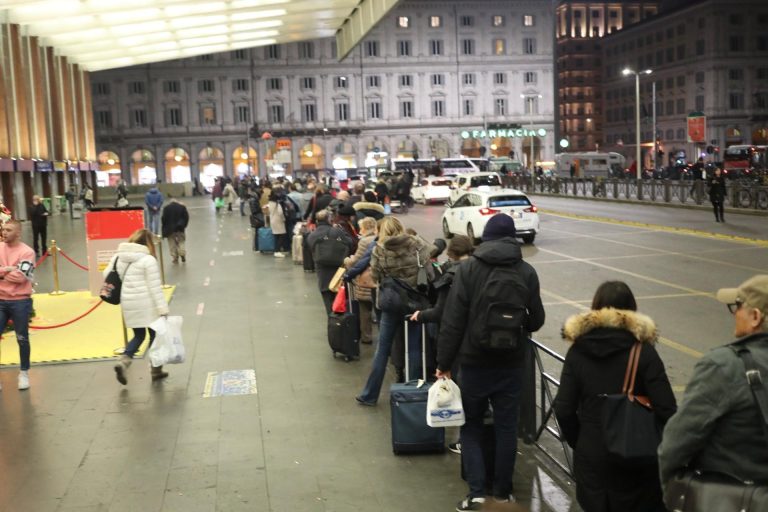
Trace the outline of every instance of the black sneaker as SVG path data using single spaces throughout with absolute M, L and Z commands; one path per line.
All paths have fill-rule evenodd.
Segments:
M 456 509 L 457 512 L 470 511 L 481 511 L 485 502 L 485 497 L 468 497 L 458 503 Z
M 461 454 L 461 444 L 462 443 L 459 442 L 455 443 L 450 443 L 448 446 L 449 451 L 450 451 L 456 454 Z

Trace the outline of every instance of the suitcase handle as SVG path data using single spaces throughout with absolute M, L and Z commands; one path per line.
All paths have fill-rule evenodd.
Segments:
M 404 329 L 405 351 L 405 381 L 410 382 L 409 365 L 409 353 L 408 324 L 411 315 L 406 315 L 405 318 Z M 422 380 L 427 381 L 426 368 L 426 324 L 422 322 L 421 324 L 422 328 L 422 334 L 421 338 L 422 344 L 421 356 L 422 358 Z

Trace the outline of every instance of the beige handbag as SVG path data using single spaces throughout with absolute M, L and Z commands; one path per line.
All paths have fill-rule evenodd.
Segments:
M 346 268 L 342 266 L 343 267 L 339 267 L 330 281 L 328 287 L 330 291 L 334 292 L 338 292 L 339 288 L 343 283 L 343 277 L 346 271 Z

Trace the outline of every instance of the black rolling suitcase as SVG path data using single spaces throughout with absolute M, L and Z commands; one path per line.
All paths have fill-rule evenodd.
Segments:
M 313 256 L 312 251 L 310 250 L 307 242 L 310 231 L 302 234 L 303 238 L 302 253 L 302 260 L 303 270 L 306 272 L 315 272 L 315 268 Z
M 445 447 L 445 429 L 429 427 L 426 420 L 428 393 L 431 383 L 426 381 L 426 368 L 425 345 L 426 335 L 425 324 L 422 324 L 422 381 L 416 380 L 410 380 L 409 370 L 408 343 L 408 317 L 406 317 L 404 329 L 405 345 L 405 370 L 406 382 L 393 384 L 390 389 L 392 447 L 395 454 L 434 452 L 443 452 Z
M 339 314 L 333 313 L 328 318 L 328 341 L 334 357 L 338 354 L 342 355 L 346 361 L 350 361 L 354 359 L 359 359 L 360 353 L 360 340 L 359 317 L 354 306 L 356 305 L 352 300 L 352 288 L 350 284 L 346 283 L 348 298 L 347 312 Z

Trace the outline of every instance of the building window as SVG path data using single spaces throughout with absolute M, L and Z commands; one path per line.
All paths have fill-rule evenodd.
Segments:
M 681 60 L 685 59 L 686 55 L 686 49 L 685 45 L 679 45 L 677 48 L 677 60 Z
M 96 111 L 96 123 L 98 128 L 112 128 L 112 115 L 111 111 L 106 110 Z
M 466 39 L 462 40 L 462 51 L 463 55 L 473 55 L 474 53 L 474 40 L 470 39 Z
M 371 57 L 379 57 L 379 41 L 367 41 L 365 46 L 366 50 L 366 56 Z
M 432 100 L 432 113 L 433 117 L 445 117 L 445 100 Z
M 177 80 L 167 80 L 163 82 L 163 92 L 167 94 L 178 94 L 180 91 L 180 82 Z
M 110 84 L 105 82 L 95 82 L 92 87 L 93 95 L 98 96 L 106 96 L 110 94 Z
M 346 102 L 340 102 L 336 104 L 335 112 L 337 121 L 349 121 L 349 104 Z
M 523 54 L 536 54 L 536 42 L 535 38 L 523 38 Z
M 136 94 L 141 95 L 145 94 L 145 83 L 142 81 L 132 81 L 128 83 L 128 90 L 130 94 Z
M 267 60 L 275 60 L 280 59 L 281 52 L 280 51 L 280 46 L 276 44 L 272 44 L 265 48 L 265 55 Z
M 202 106 L 201 109 L 201 125 L 216 125 L 216 110 L 214 106 Z
M 737 68 L 733 68 L 735 69 L 729 69 L 728 74 L 729 80 L 743 80 L 744 76 L 743 69 Z
M 249 89 L 249 81 L 246 79 L 236 79 L 232 81 L 233 88 L 233 92 L 247 92 Z
M 400 112 L 401 118 L 413 118 L 413 102 L 410 100 L 400 101 Z
M 378 100 L 368 101 L 368 115 L 369 119 L 382 119 L 382 111 L 381 102 Z
M 498 38 L 493 40 L 493 53 L 498 56 L 506 54 L 506 46 L 505 39 Z
M 378 75 L 371 75 L 367 77 L 367 82 L 368 88 L 376 88 L 380 87 L 380 76 Z
M 444 84 L 444 75 L 440 74 L 432 74 L 431 77 L 431 84 L 434 86 L 443 86 Z
M 733 93 L 733 92 L 729 94 L 729 105 L 730 109 L 744 109 L 744 97 L 742 93 Z
M 466 16 L 461 16 L 460 21 L 462 27 L 470 27 L 474 25 L 474 17 L 472 16 L 468 16 L 464 15 Z
M 681 98 L 676 101 L 676 114 L 681 115 L 686 113 L 686 108 L 685 99 Z
M 468 116 L 473 116 L 474 114 L 474 100 L 472 99 L 464 99 L 463 102 L 463 115 Z
M 400 28 L 410 28 L 410 17 L 408 16 L 399 16 L 397 19 L 397 26 Z
M 430 54 L 433 55 L 442 55 L 443 53 L 443 41 L 441 40 L 431 40 L 430 43 Z
M 672 100 L 667 100 L 666 103 L 665 110 L 668 116 L 669 115 L 673 115 L 674 113 L 674 101 Z
M 700 56 L 704 55 L 705 51 L 705 41 L 703 40 L 697 40 L 695 44 L 696 44 L 696 56 Z
M 198 57 L 200 61 L 208 62 L 213 61 L 213 55 L 209 54 L 205 54 L 207 55 L 202 55 Z
M 757 51 L 759 51 L 763 52 L 768 51 L 768 37 L 762 35 L 757 37 Z
M 411 56 L 411 41 L 407 40 L 398 41 L 398 56 Z
M 737 14 L 733 13 L 735 14 L 730 14 L 728 18 L 729 22 L 729 24 L 739 26 L 743 24 L 743 18 L 741 14 Z
M 400 87 L 411 87 L 412 85 L 412 75 L 400 75 L 399 78 L 399 83 Z
M 213 80 L 208 79 L 198 80 L 198 89 L 199 93 L 211 93 L 215 91 L 215 84 Z
M 471 86 L 475 85 L 475 74 L 473 73 L 464 73 L 462 77 L 463 84 L 466 86 Z
M 181 109 L 178 107 L 169 107 L 166 111 L 166 125 L 170 127 L 177 127 L 182 125 L 182 120 Z
M 674 63 L 674 49 L 670 47 L 671 48 L 666 48 L 666 59 L 667 63 Z
M 241 49 L 237 50 L 232 51 L 231 56 L 233 60 L 247 60 L 248 56 L 247 55 L 247 50 Z
M 314 42 L 300 42 L 298 45 L 298 53 L 299 59 L 314 59 Z
M 147 123 L 146 112 L 144 109 L 132 109 L 130 118 L 131 122 L 131 127 L 135 128 L 146 127 Z
M 494 15 L 492 18 L 492 26 L 495 27 L 500 27 L 504 26 L 504 16 L 500 15 Z
M 768 68 L 758 68 L 756 71 L 756 78 L 759 80 L 768 80 Z
M 764 92 L 759 92 L 754 94 L 754 107 L 758 109 L 764 109 L 768 108 L 768 94 Z
M 278 78 L 268 78 L 266 84 L 267 82 L 267 90 L 274 91 L 283 89 L 282 88 L 282 79 Z
M 498 73 L 494 73 L 494 84 L 497 85 L 502 85 L 506 84 L 506 73 L 502 72 L 496 72 Z
M 345 76 L 336 76 L 334 79 L 334 87 L 338 89 L 347 89 L 348 87 L 348 78 Z
M 250 123 L 250 110 L 249 106 L 241 105 L 237 105 L 239 106 L 235 106 L 235 111 L 234 111 L 236 123 L 241 124 L 245 124 Z
M 703 95 L 697 95 L 695 98 L 695 110 L 698 111 L 703 111 L 704 109 L 704 103 L 705 99 Z
M 302 77 L 300 81 L 300 88 L 303 90 L 314 90 L 315 88 L 315 78 L 313 77 Z
M 736 52 L 740 52 L 744 50 L 744 38 L 741 36 L 729 36 L 729 51 Z
M 679 87 L 685 87 L 686 79 L 686 77 L 681 75 L 682 76 L 678 76 L 676 80 L 676 85 Z
M 705 81 L 705 73 L 703 72 L 696 72 L 695 78 L 695 82 L 698 84 L 704 83 Z
M 432 28 L 438 28 L 442 27 L 442 16 L 430 16 L 429 19 L 429 26 Z
M 302 105 L 301 115 L 302 117 L 302 122 L 314 122 L 316 119 L 316 106 L 314 102 L 303 102 Z
M 534 115 L 538 114 L 538 102 L 539 98 L 534 96 L 528 96 L 524 98 L 524 113 L 527 115 Z
M 497 116 L 502 116 L 506 115 L 506 98 L 496 98 L 494 102 L 494 114 Z
M 527 27 L 530 27 L 534 26 L 534 16 L 532 15 L 524 15 L 523 18 L 523 25 Z
M 284 118 L 283 112 L 283 108 L 282 104 L 270 104 L 268 111 L 268 123 L 282 123 Z
M 524 75 L 524 84 L 528 85 L 537 83 L 537 73 L 535 72 L 525 72 Z

